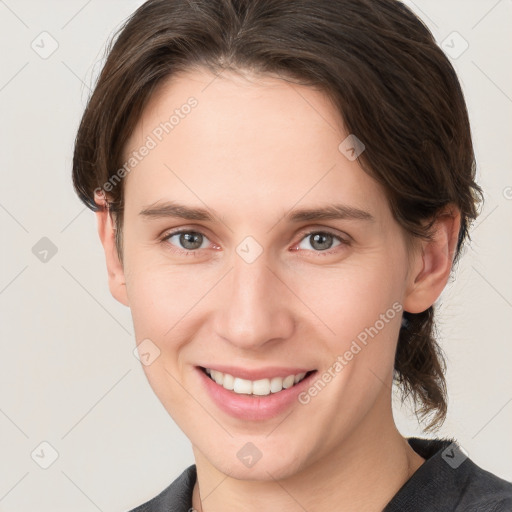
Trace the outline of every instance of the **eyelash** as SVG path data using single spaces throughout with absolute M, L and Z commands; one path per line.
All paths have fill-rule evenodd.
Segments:
M 164 244 L 168 247 L 172 246 L 171 251 L 178 254 L 189 255 L 197 255 L 202 249 L 191 250 L 181 249 L 170 243 L 169 244 L 169 239 L 174 236 L 184 233 L 190 233 L 199 234 L 208 239 L 206 235 L 200 231 L 189 229 L 179 229 L 174 231 L 168 232 L 160 239 L 160 242 Z M 320 230 L 316 229 L 303 233 L 298 244 L 295 244 L 295 246 L 299 244 L 305 239 L 314 234 L 320 234 L 329 235 L 336 239 L 340 242 L 339 246 L 335 246 L 334 248 L 323 251 L 310 251 L 318 254 L 318 256 L 329 255 L 335 253 L 337 247 L 350 245 L 350 240 L 345 239 L 331 231 L 327 230 Z M 296 252 L 302 251 L 299 248 Z

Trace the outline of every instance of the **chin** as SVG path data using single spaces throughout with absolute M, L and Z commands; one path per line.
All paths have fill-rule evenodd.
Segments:
M 236 439 L 231 441 L 231 446 L 222 446 L 217 452 L 208 454 L 209 462 L 220 472 L 238 480 L 253 481 L 269 481 L 286 479 L 301 471 L 306 464 L 307 454 L 294 453 L 289 446 L 284 453 L 282 449 L 274 449 L 267 443 L 246 441 L 242 443 Z M 258 443 L 267 445 L 260 450 L 255 447 Z M 233 453 L 234 457 L 226 457 L 226 453 Z

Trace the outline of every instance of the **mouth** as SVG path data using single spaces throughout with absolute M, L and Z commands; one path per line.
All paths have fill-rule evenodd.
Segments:
M 236 394 L 255 397 L 261 397 L 278 394 L 285 390 L 292 388 L 300 383 L 312 374 L 317 370 L 303 371 L 296 373 L 290 373 L 284 376 L 280 375 L 271 376 L 255 380 L 250 380 L 214 369 L 203 367 L 199 367 L 202 372 L 210 379 L 223 388 Z
M 274 366 L 257 369 L 252 369 L 229 366 L 218 366 L 212 368 L 206 366 L 196 366 L 196 370 L 206 394 L 220 411 L 239 420 L 256 422 L 270 420 L 284 414 L 292 408 L 303 407 L 297 397 L 312 383 L 318 370 L 309 370 L 303 367 L 278 367 Z

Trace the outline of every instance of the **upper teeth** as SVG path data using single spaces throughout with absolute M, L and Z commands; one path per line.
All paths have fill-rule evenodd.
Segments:
M 294 375 L 290 375 L 284 378 L 276 377 L 269 379 L 267 378 L 254 381 L 244 379 L 232 376 L 232 375 L 215 370 L 206 368 L 206 373 L 218 384 L 222 386 L 227 390 L 231 390 L 239 394 L 250 394 L 262 396 L 268 395 L 271 393 L 276 393 L 280 391 L 291 387 L 300 381 L 305 377 L 306 373 L 301 373 Z

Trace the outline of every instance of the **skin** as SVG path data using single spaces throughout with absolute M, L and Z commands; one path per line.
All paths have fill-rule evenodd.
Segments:
M 398 313 L 307 406 L 297 403 L 283 414 L 265 421 L 241 421 L 222 412 L 203 391 L 194 365 L 225 364 L 242 367 L 289 366 L 326 370 L 365 328 L 373 325 L 397 301 L 408 312 L 422 312 L 434 303 L 448 281 L 460 222 L 459 213 L 452 207 L 436 222 L 433 242 L 418 241 L 409 252 L 404 231 L 393 218 L 382 188 L 337 148 L 347 135 L 340 116 L 322 92 L 273 77 L 225 72 L 216 78 L 205 70 L 197 69 L 175 76 L 154 93 L 126 147 L 126 155 L 143 145 L 149 133 L 192 95 L 199 103 L 125 178 L 125 214 L 123 230 L 123 265 L 115 252 L 113 219 L 104 210 L 97 213 L 98 231 L 105 251 L 111 294 L 131 309 L 137 343 L 148 338 L 160 349 L 160 356 L 144 369 L 151 386 L 168 412 L 192 442 L 198 474 L 193 505 L 199 511 L 300 511 L 380 511 L 425 460 L 410 448 L 394 424 L 391 405 L 393 362 L 401 319 Z M 375 221 L 346 219 L 291 223 L 283 217 L 295 208 L 323 206 L 338 202 L 370 212 Z M 218 212 L 214 222 L 170 218 L 146 219 L 138 213 L 148 205 L 170 200 Z M 183 227 L 205 235 L 201 248 L 184 255 L 179 235 L 163 242 L 160 238 L 172 229 Z M 252 236 L 262 248 L 262 254 L 249 265 L 235 250 L 246 236 Z M 307 232 L 328 232 L 351 241 L 347 245 L 335 239 L 323 255 Z M 261 451 L 263 457 L 249 469 L 235 455 L 249 441 Z

